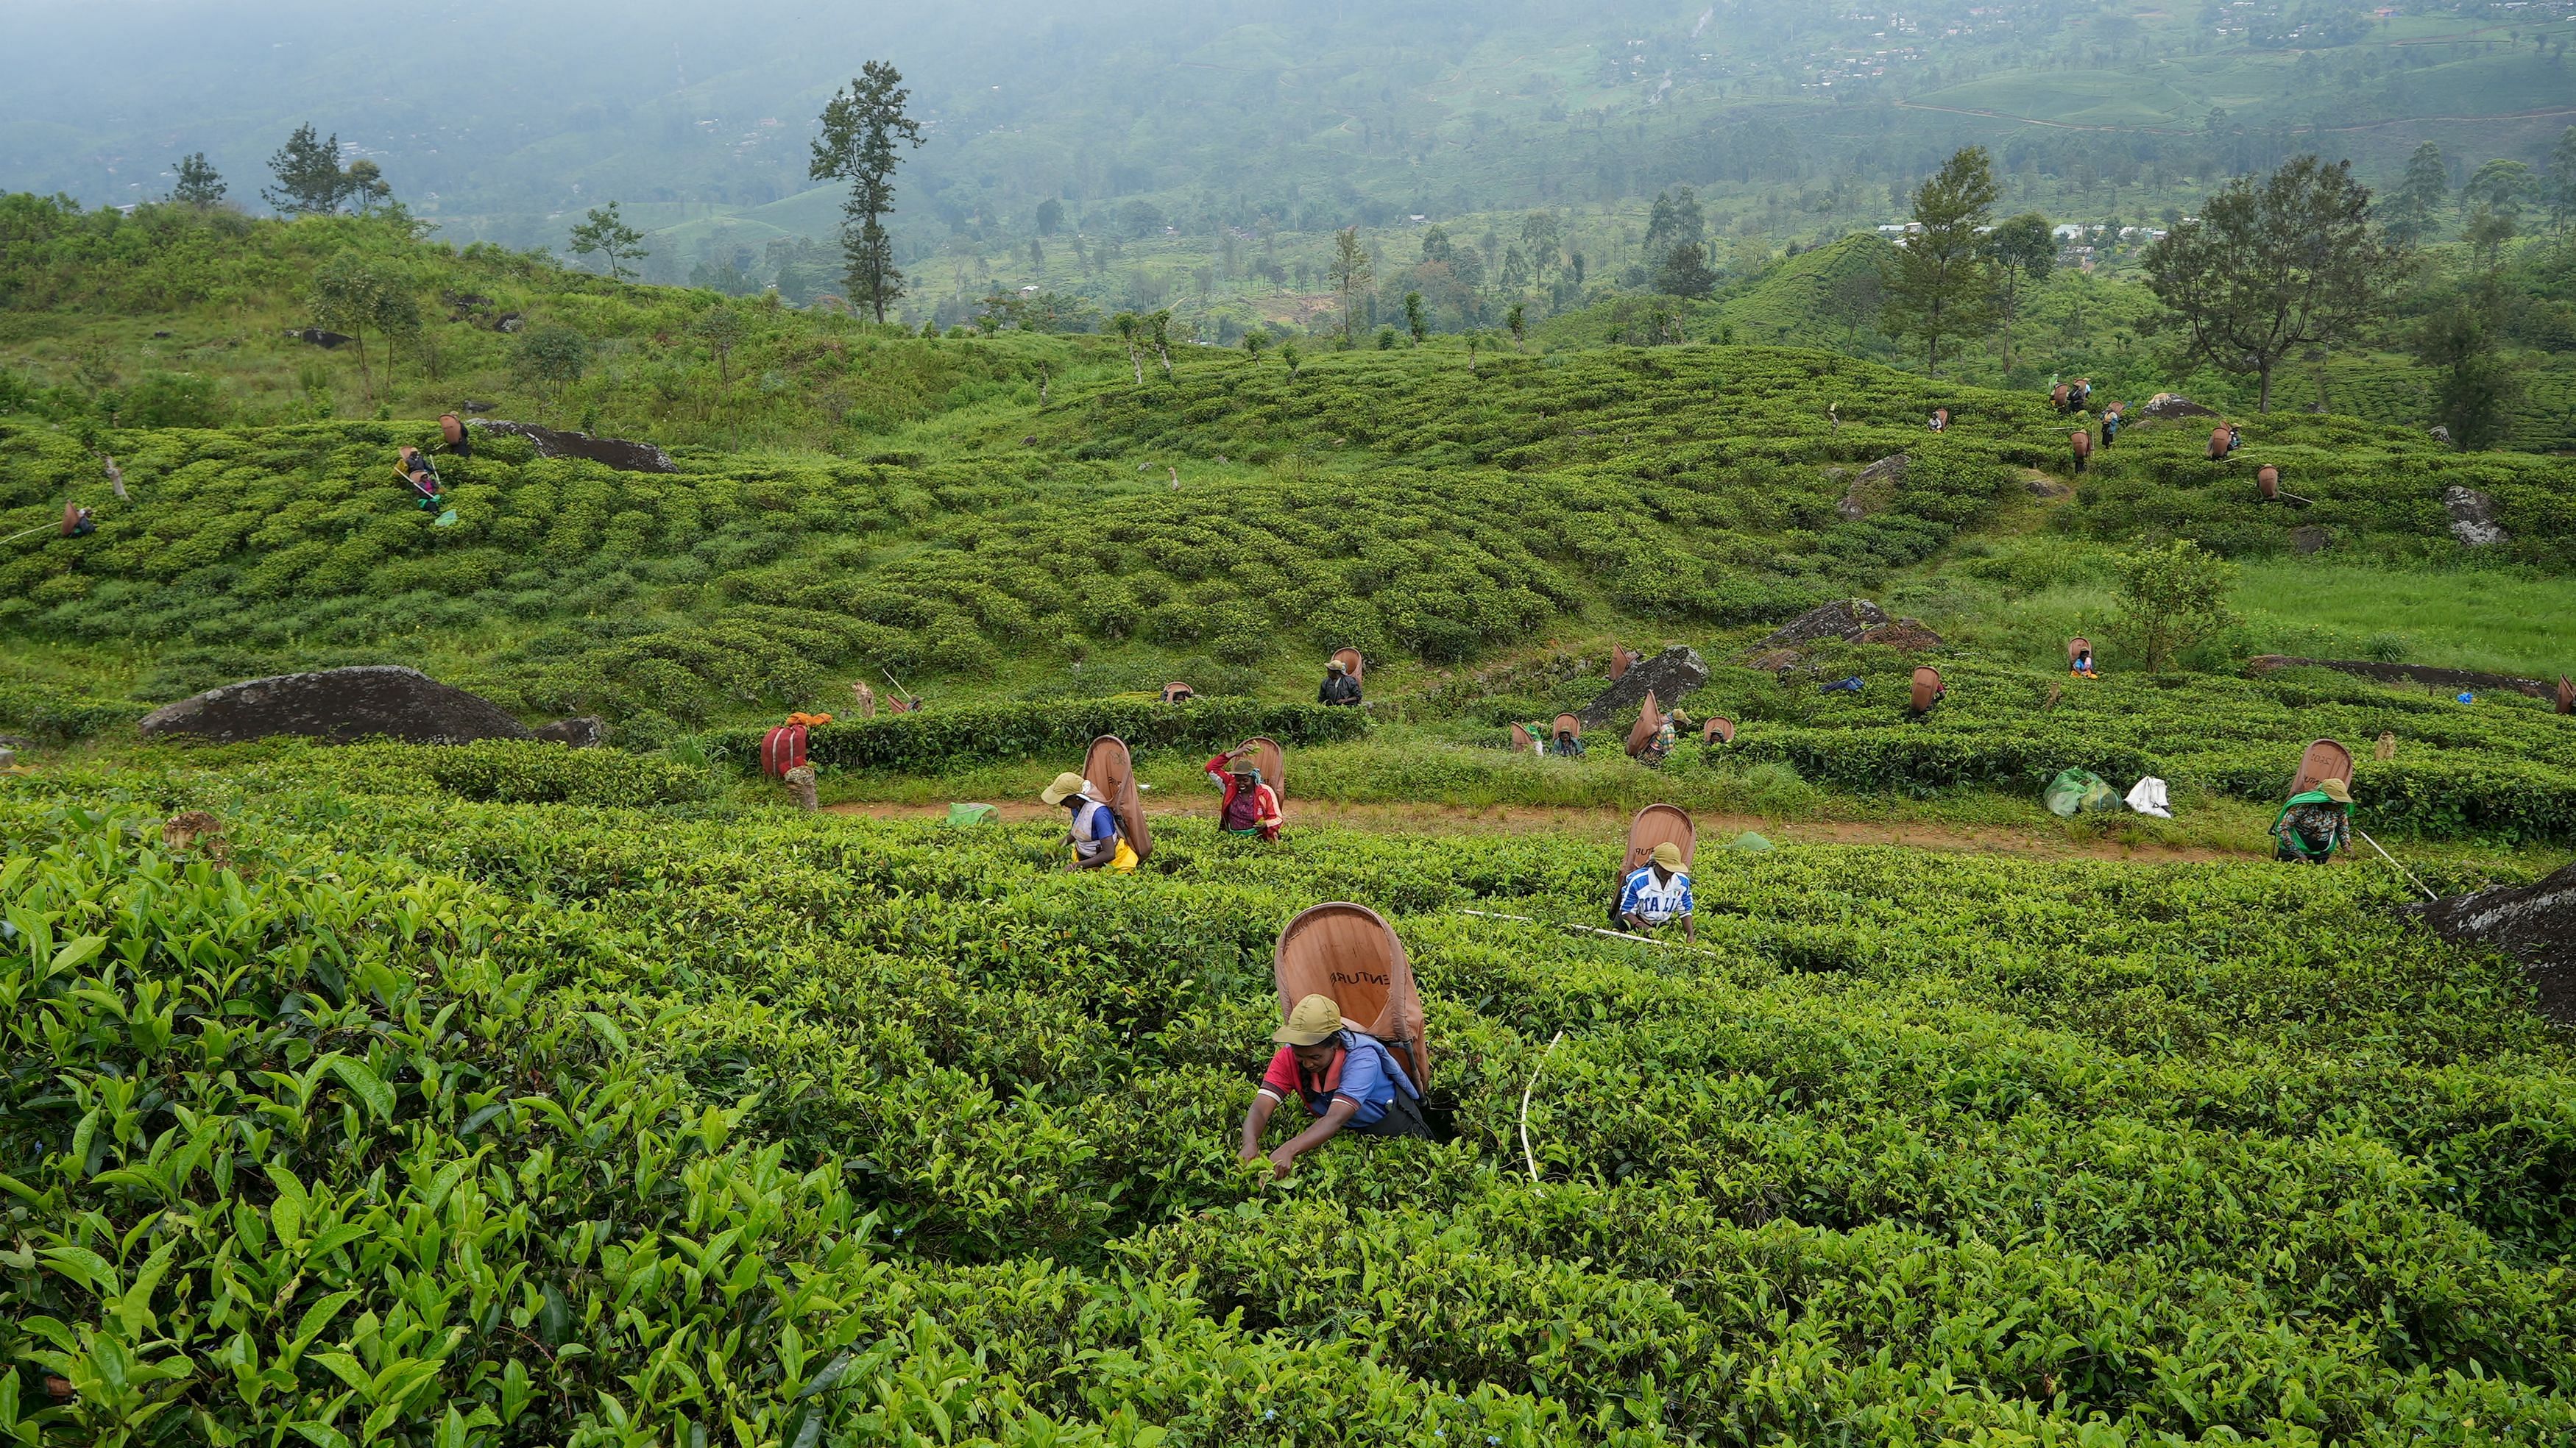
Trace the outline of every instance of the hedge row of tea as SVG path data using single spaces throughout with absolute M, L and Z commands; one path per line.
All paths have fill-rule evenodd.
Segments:
M 2396 561 L 2452 562 L 2472 554 L 2455 534 L 2445 500 L 2455 489 L 2483 495 L 2506 540 L 2475 550 L 2476 557 L 2565 572 L 2576 555 L 2576 465 L 2567 460 L 2504 452 L 2457 453 L 2347 419 L 2282 416 L 2244 420 L 2244 445 L 2230 460 L 2209 461 L 2206 429 L 2179 424 L 2126 431 L 2114 448 L 2098 453 L 2064 523 L 2088 536 L 2119 543 L 2159 536 L 2190 537 L 2219 552 L 2246 557 L 2290 552 L 2294 530 L 2308 529 L 2330 557 L 2353 554 Z M 2263 501 L 2256 474 L 2265 463 L 2280 468 L 2280 488 L 2308 502 Z
M 722 810 L 705 819 L 598 802 L 651 780 L 610 781 L 584 805 L 467 804 L 391 782 L 357 751 L 22 778 L 0 795 L 0 1034 L 0 1434 L 28 1443 L 1385 1442 L 1460 1444 L 1992 1440 L 2129 1445 L 2219 1439 L 2553 1443 L 2576 1431 L 2565 1268 L 2576 1211 L 2576 1063 L 2502 963 L 2458 957 L 2400 923 L 2385 872 L 2004 862 L 1823 848 L 1704 864 L 1705 956 L 1463 916 L 1462 905 L 1570 922 L 1598 915 L 1610 862 L 1554 836 L 1415 840 L 1306 830 L 1267 850 L 1176 823 L 1139 877 L 1065 876 L 1039 827 L 960 834 Z M 1331 1143 L 1280 1190 L 1234 1167 L 1231 1138 L 1275 1019 L 1268 946 L 1295 909 L 1339 897 L 1388 911 L 1413 946 L 1455 1141 Z M 227 866 L 164 849 L 155 822 L 184 805 L 225 821 Z M 1544 1184 L 1526 1180 L 1517 1138 L 1520 1095 L 1557 1031 L 1529 1116 Z
M 1342 742 L 1362 736 L 1369 717 L 1356 709 L 1307 704 L 1267 705 L 1251 699 L 1202 697 L 1180 705 L 1126 699 L 1048 704 L 973 705 L 815 726 L 808 731 L 808 759 L 821 766 L 923 775 L 991 761 L 1058 759 L 1070 766 L 1096 737 L 1114 734 L 1138 754 L 1160 749 L 1220 751 L 1262 734 L 1290 747 Z M 697 738 L 707 755 L 742 770 L 756 769 L 765 728 L 712 731 Z
M 420 424 L 320 424 L 261 430 L 132 432 L 109 436 L 136 496 L 130 507 L 104 499 L 95 461 L 71 432 L 0 421 L 0 528 L 41 528 L 70 496 L 98 506 L 98 533 L 82 540 L 37 535 L 0 560 L 0 627 L 42 639 L 156 650 L 140 692 L 155 701 L 251 674 L 439 649 L 475 660 L 447 677 L 529 715 L 595 712 L 636 720 L 647 737 L 739 712 L 817 702 L 835 671 L 975 679 L 1027 655 L 1073 658 L 1133 641 L 1238 667 L 1340 646 L 1446 662 L 1526 639 L 1583 609 L 1720 625 L 1780 617 L 1927 555 L 1991 502 L 2006 478 L 1992 445 L 1963 436 L 1926 448 L 1881 513 L 1848 521 L 1834 511 L 1846 482 L 1822 464 L 1871 458 L 1894 440 L 1806 444 L 1655 476 L 1573 464 L 1542 473 L 1423 471 L 1408 465 L 1222 471 L 1181 491 L 1140 483 L 1122 467 L 1021 448 L 996 456 L 852 462 L 819 455 L 693 460 L 675 477 L 533 458 L 516 440 L 491 439 L 443 467 L 458 523 L 442 530 L 405 501 L 392 450 L 430 439 Z M 1315 372 L 1308 383 L 1365 396 L 1384 363 Z M 1184 368 L 1185 392 L 1231 365 Z
M 2294 670 L 2264 678 L 2107 676 L 2096 681 L 2041 677 L 1972 659 L 1939 657 L 1949 694 L 1928 719 L 1910 719 L 1905 705 L 1911 661 L 1874 648 L 1835 655 L 1831 666 L 1780 681 L 1748 670 L 1720 669 L 1708 690 L 1685 703 L 1691 714 L 1729 713 L 1744 725 L 1735 743 L 1704 757 L 1734 762 L 1785 761 L 1811 780 L 1846 789 L 1927 794 L 1968 785 L 2035 794 L 2063 768 L 2088 768 L 2123 789 L 2143 774 L 2260 802 L 2280 801 L 2309 739 L 2337 738 L 2355 753 L 2356 816 L 2367 830 L 2434 837 L 2556 842 L 2576 839 L 2576 721 L 2555 714 L 2547 702 L 2509 693 L 2486 694 L 2465 706 L 2444 695 L 2402 691 L 2326 670 Z M 1820 693 L 1819 677 L 1863 678 L 1860 693 Z M 2394 735 L 2392 760 L 2375 759 L 2381 734 Z

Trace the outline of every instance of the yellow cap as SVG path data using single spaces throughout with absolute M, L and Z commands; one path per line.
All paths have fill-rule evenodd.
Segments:
M 1065 799 L 1084 792 L 1086 783 L 1081 775 L 1071 772 L 1059 773 L 1056 778 L 1041 794 L 1042 803 L 1051 806 L 1061 804 Z
M 1299 1001 L 1273 1037 L 1274 1044 L 1297 1046 L 1312 1046 L 1331 1038 L 1344 1029 L 1344 1021 L 1337 1004 L 1331 997 L 1320 994 L 1310 994 Z
M 2331 778 L 2319 782 L 2318 791 L 2337 803 L 2348 805 L 2354 803 L 2345 781 Z
M 1685 863 L 1682 851 L 1676 843 L 1667 840 L 1653 847 L 1650 857 L 1653 863 L 1671 871 L 1682 871 Z

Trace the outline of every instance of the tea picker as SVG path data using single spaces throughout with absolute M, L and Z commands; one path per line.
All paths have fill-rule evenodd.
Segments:
M 1306 1107 L 1313 1124 L 1266 1154 L 1274 1177 L 1287 1175 L 1298 1157 L 1345 1131 L 1374 1136 L 1431 1138 L 1422 1103 L 1430 1073 L 1421 1002 L 1403 943 L 1384 919 L 1365 906 L 1337 901 L 1304 910 L 1282 929 L 1274 951 L 1274 973 L 1283 1019 L 1272 1039 L 1277 1049 L 1243 1122 L 1238 1159 L 1248 1163 L 1262 1156 L 1262 1139 L 1277 1107 L 1293 1097 Z
M 2324 865 L 2351 840 L 2351 796 L 2347 783 L 2352 774 L 2352 755 L 2346 747 L 2331 739 L 2318 739 L 2306 747 L 2292 782 L 2291 794 L 2270 829 L 2279 861 Z
M 1696 945 L 1693 890 L 1689 867 L 1695 848 L 1695 826 L 1686 812 L 1671 804 L 1645 806 L 1632 818 L 1611 911 L 1612 923 L 1643 938 L 1667 924 L 1678 922 L 1687 943 Z
M 923 710 L 922 701 L 898 682 L 888 669 L 881 667 L 881 672 L 896 691 L 897 698 L 890 702 L 890 713 L 917 713 Z
M 96 530 L 91 509 L 67 502 L 60 518 L 1 537 L 0 543 L 5 543 L 44 532 L 50 529 L 65 538 L 86 537 Z
M 422 512 L 436 511 L 432 526 L 451 527 L 458 519 L 453 509 L 443 507 L 445 501 L 442 484 L 434 467 L 418 447 L 404 446 L 398 454 L 397 474 L 415 494 L 415 506 Z

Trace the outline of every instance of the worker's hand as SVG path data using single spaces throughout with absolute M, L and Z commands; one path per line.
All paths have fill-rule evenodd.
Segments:
M 1285 1178 L 1293 1172 L 1293 1166 L 1296 1156 L 1288 1144 L 1284 1143 L 1267 1154 L 1273 1180 Z

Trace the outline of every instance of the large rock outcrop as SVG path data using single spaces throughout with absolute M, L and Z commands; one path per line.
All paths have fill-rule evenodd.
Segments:
M 157 709 L 139 722 L 145 738 L 191 738 L 217 742 L 242 742 L 274 736 L 299 736 L 342 742 L 378 737 L 413 743 L 458 743 L 484 739 L 531 739 L 534 732 L 509 714 L 475 694 L 436 681 L 412 668 L 393 666 L 360 666 L 250 680 L 217 688 Z
M 2177 395 L 2161 394 L 2137 410 L 2142 417 L 2162 421 L 2217 417 L 2216 411 Z
M 1803 614 L 1765 636 L 1754 646 L 1759 649 L 1789 648 L 1830 638 L 1856 642 L 1871 629 L 1891 623 L 1890 617 L 1873 602 L 1864 598 L 1824 604 Z
M 475 431 L 526 438 L 534 447 L 539 456 L 549 458 L 576 458 L 599 462 L 616 470 L 668 474 L 678 472 L 674 462 L 656 445 L 551 428 L 522 422 L 477 419 L 469 424 Z
M 2434 666 L 2362 660 L 2346 660 L 2260 654 L 2246 661 L 2247 673 L 2258 676 L 2289 668 L 2306 667 L 2326 668 L 2384 684 L 2438 689 L 2446 693 L 2511 691 L 2535 698 L 2551 699 L 2555 687 L 2540 679 Z
M 2483 492 L 2459 486 L 2445 488 L 2442 501 L 2451 521 L 2450 528 L 2459 541 L 2469 547 L 2486 547 L 2510 541 L 2510 533 L 2494 520 L 2494 504 L 2492 498 Z
M 1577 713 L 1586 726 L 1599 726 L 1641 707 L 1648 692 L 1654 693 L 1659 703 L 1668 708 L 1708 682 L 1708 668 L 1696 649 L 1674 644 L 1653 657 L 1640 660 L 1598 697 Z
M 1874 461 L 1851 478 L 1844 495 L 1836 504 L 1837 514 L 1846 520 L 1857 521 L 1884 510 L 1892 501 L 1897 490 L 1902 487 L 1910 465 L 1909 455 L 1898 453 Z
M 2414 906 L 2410 912 L 2449 942 L 2497 949 L 2517 960 L 2538 990 L 2542 1011 L 2563 1024 L 2576 1024 L 2576 866 L 2568 866 L 2530 886 L 2497 888 Z
M 1914 618 L 1892 619 L 1870 599 L 1852 599 L 1822 605 L 1799 616 L 1756 642 L 1737 660 L 1747 667 L 1774 672 L 1804 662 L 1807 646 L 1828 640 L 1880 645 L 1914 653 L 1944 646 L 1940 637 Z
M 532 736 L 540 741 L 562 743 L 574 748 L 592 748 L 604 744 L 608 735 L 608 725 L 599 716 L 576 716 L 537 727 Z

